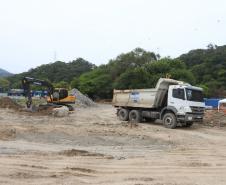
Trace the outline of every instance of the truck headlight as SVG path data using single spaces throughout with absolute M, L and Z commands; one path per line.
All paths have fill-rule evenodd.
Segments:
M 183 106 L 185 107 L 180 107 L 180 110 L 186 113 L 188 112 L 192 112 L 191 108 L 188 106 Z

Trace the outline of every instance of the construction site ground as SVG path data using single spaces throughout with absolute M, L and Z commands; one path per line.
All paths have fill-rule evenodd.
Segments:
M 165 129 L 160 123 L 141 123 L 136 126 L 126 122 L 120 122 L 115 115 L 116 111 L 111 105 L 100 104 L 96 107 L 78 108 L 71 114 L 68 117 L 58 118 L 46 115 L 33 115 L 11 109 L 4 108 L 0 108 L 0 184 L 13 184 L 22 185 L 31 184 L 35 185 L 39 184 L 82 185 L 90 184 L 95 185 L 188 185 L 226 185 L 226 127 L 216 126 L 212 127 L 201 124 L 195 124 L 190 128 Z

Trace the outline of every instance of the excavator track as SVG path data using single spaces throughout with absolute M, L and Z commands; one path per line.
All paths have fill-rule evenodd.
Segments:
M 47 109 L 51 107 L 54 108 L 59 108 L 63 106 L 64 106 L 68 107 L 69 111 L 74 111 L 74 107 L 72 105 L 64 104 L 52 103 L 48 103 L 46 104 L 42 104 L 38 106 L 41 107 L 43 109 L 47 108 L 45 109 Z

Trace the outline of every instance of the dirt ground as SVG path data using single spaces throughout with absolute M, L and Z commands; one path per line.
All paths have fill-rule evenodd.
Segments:
M 179 128 L 172 130 L 164 128 L 160 123 L 144 123 L 131 127 L 131 125 L 117 120 L 115 113 L 117 111 L 110 105 L 98 105 L 98 107 L 76 109 L 74 113 L 65 118 L 56 118 L 49 116 L 32 115 L 15 111 L 11 109 L 6 109 L 0 108 L 0 184 L 15 184 L 20 185 L 31 184 L 35 185 L 39 184 L 82 185 L 90 184 L 97 185 L 174 185 L 226 185 L 226 127 L 212 127 L 196 124 L 189 128 Z

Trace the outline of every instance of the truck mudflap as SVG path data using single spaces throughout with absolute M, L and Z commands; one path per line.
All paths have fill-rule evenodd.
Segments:
M 177 120 L 180 122 L 202 122 L 203 120 L 204 115 L 202 114 L 197 114 L 187 113 L 184 115 L 177 115 Z

